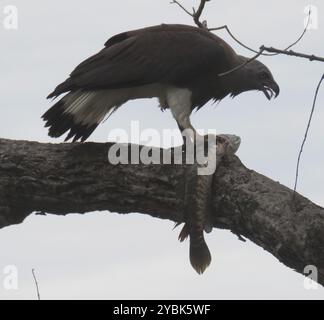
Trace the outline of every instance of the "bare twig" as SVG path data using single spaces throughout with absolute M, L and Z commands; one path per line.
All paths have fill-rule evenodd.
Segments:
M 260 46 L 262 47 L 259 49 L 262 49 L 268 52 L 274 52 L 277 54 L 281 54 L 298 57 L 309 59 L 311 61 L 317 61 L 324 62 L 324 58 L 323 57 L 319 57 L 312 54 L 312 55 L 305 54 L 301 53 L 291 50 L 282 50 L 271 47 Z
M 284 49 L 284 51 L 286 51 L 290 49 L 294 46 L 299 42 L 300 42 L 302 38 L 303 38 L 306 33 L 307 32 L 310 21 L 311 15 L 311 7 L 310 5 L 309 9 L 307 22 L 304 29 L 302 33 L 297 40 Z M 274 56 L 280 54 L 280 52 L 275 52 L 277 53 L 267 54 L 263 54 L 269 56 Z
M 177 4 L 182 10 L 192 17 L 196 25 L 201 28 L 206 28 L 209 32 L 218 30 L 225 29 L 232 38 L 240 45 L 251 52 L 255 53 L 255 56 L 249 59 L 242 64 L 235 67 L 223 73 L 219 74 L 220 77 L 225 76 L 243 67 L 252 61 L 256 59 L 261 55 L 266 56 L 274 56 L 279 54 L 283 54 L 293 56 L 305 58 L 309 59 L 311 61 L 320 61 L 324 62 L 324 58 L 318 57 L 314 55 L 308 55 L 296 52 L 289 49 L 296 45 L 305 35 L 309 25 L 311 14 L 311 8 L 309 9 L 308 18 L 306 25 L 302 33 L 298 38 L 298 39 L 288 46 L 283 50 L 278 49 L 270 47 L 261 46 L 259 50 L 256 50 L 246 45 L 236 38 L 230 30 L 227 25 L 219 27 L 213 28 L 207 28 L 207 23 L 201 22 L 200 18 L 204 9 L 205 5 L 208 0 L 201 0 L 198 8 L 196 11 L 193 7 L 193 13 L 190 13 L 178 0 L 173 0 L 171 3 Z M 264 51 L 271 52 L 269 53 L 264 53 Z
M 206 25 L 204 23 L 200 22 L 200 18 L 205 6 L 206 2 L 211 0 L 201 0 L 200 4 L 197 11 L 196 12 L 194 8 L 194 13 L 193 17 L 194 21 L 198 27 L 202 28 L 206 28 Z
M 264 49 L 260 49 L 260 51 L 254 56 L 247 60 L 243 63 L 223 73 L 218 74 L 218 76 L 223 77 L 221 76 L 225 76 L 233 72 L 238 70 L 239 69 L 240 69 L 252 61 L 258 58 L 262 53 Z
M 296 171 L 295 182 L 294 187 L 293 198 L 295 198 L 297 185 L 299 172 L 299 168 L 301 156 L 307 137 L 314 111 L 318 94 L 321 84 L 324 79 L 324 74 L 323 74 L 318 84 L 316 89 L 314 98 L 310 115 L 307 126 L 306 130 L 300 149 L 297 162 Z
M 40 296 L 38 284 L 35 274 L 34 269 L 32 269 L 32 273 L 34 280 L 37 292 L 37 296 L 38 300 L 40 300 Z
M 224 25 L 224 26 L 212 28 L 208 28 L 208 31 L 215 31 L 223 29 L 225 29 L 230 36 L 231 36 L 233 40 L 246 49 L 250 51 L 255 53 L 259 53 L 261 51 L 258 51 L 246 45 L 237 39 L 230 30 L 228 26 L 226 25 Z M 306 33 L 307 32 L 310 21 L 311 13 L 311 7 L 309 10 L 307 22 L 305 27 L 302 33 L 298 38 L 298 39 L 284 49 L 284 51 L 288 50 L 294 46 L 299 42 L 300 42 Z M 267 56 L 274 56 L 280 54 L 280 52 L 275 52 L 277 53 L 262 53 L 262 55 Z
M 201 0 L 199 7 L 196 11 L 193 7 L 193 13 L 190 13 L 178 0 L 173 0 L 170 4 L 176 4 L 185 12 L 192 17 L 195 23 L 198 27 L 207 29 L 209 31 L 216 31 L 224 29 L 231 36 L 233 40 L 246 49 L 257 54 L 257 57 L 261 55 L 268 56 L 274 56 L 282 53 L 290 49 L 298 43 L 303 38 L 307 31 L 310 22 L 311 14 L 311 6 L 308 13 L 308 19 L 305 27 L 302 33 L 298 38 L 298 39 L 291 44 L 287 46 L 284 50 L 270 51 L 273 53 L 268 53 L 260 52 L 260 50 L 256 50 L 246 45 L 242 42 L 236 38 L 227 25 L 224 25 L 219 27 L 207 28 L 207 23 L 201 22 L 200 18 L 205 6 L 206 2 L 211 0 Z M 249 62 L 255 59 L 252 58 Z M 263 51 L 267 51 L 266 49 Z
M 262 55 L 264 51 L 271 52 L 273 52 L 277 54 L 282 54 L 286 55 L 299 57 L 303 58 L 308 59 L 311 61 L 317 61 L 324 62 L 324 58 L 313 55 L 309 55 L 293 51 L 294 50 L 282 50 L 271 47 L 266 47 L 262 45 L 260 48 L 259 52 L 257 52 L 255 56 L 252 57 L 243 63 L 225 72 L 218 75 L 219 77 L 225 76 L 243 67 L 252 61 L 256 59 L 261 55 Z
M 193 17 L 193 13 L 190 13 L 181 3 L 176 0 L 174 0 L 169 3 L 174 4 L 175 4 L 179 6 L 182 10 L 192 17 Z
M 260 51 L 254 49 L 246 45 L 236 38 L 227 25 L 223 25 L 223 26 L 211 28 L 208 28 L 208 31 L 216 31 L 221 30 L 223 29 L 227 31 L 227 32 L 235 42 L 236 42 L 241 46 L 250 51 L 255 53 L 259 53 Z M 302 33 L 296 41 L 295 41 L 284 49 L 284 51 L 288 50 L 297 44 L 304 36 L 307 30 L 310 19 L 310 12 L 309 14 L 308 21 L 306 26 Z M 262 55 L 267 56 L 274 56 L 280 54 L 280 52 L 275 52 L 277 53 L 272 53 L 266 54 L 268 53 L 262 53 Z
M 240 45 L 246 49 L 250 51 L 255 53 L 259 53 L 260 52 L 246 45 L 237 39 L 230 30 L 227 25 L 225 25 L 223 26 L 211 28 L 208 28 L 208 31 L 215 31 L 225 29 L 232 38 L 235 41 Z
M 206 24 L 205 23 L 200 21 L 200 18 L 204 9 L 206 2 L 211 1 L 209 0 L 201 0 L 200 3 L 200 4 L 197 10 L 194 7 L 192 13 L 183 6 L 179 1 L 175 0 L 171 1 L 171 4 L 176 4 L 185 12 L 192 17 L 196 25 L 200 28 L 206 28 Z

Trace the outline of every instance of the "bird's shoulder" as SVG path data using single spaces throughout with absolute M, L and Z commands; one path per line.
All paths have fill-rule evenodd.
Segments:
M 230 46 L 221 38 L 205 29 L 189 25 L 181 24 L 163 24 L 141 28 L 120 33 L 113 36 L 106 41 L 105 46 L 107 49 L 115 45 L 123 43 L 123 42 L 132 38 L 139 39 L 144 38 L 149 41 L 153 41 L 155 40 L 159 41 L 163 40 L 167 41 L 172 38 L 178 38 L 178 40 L 182 42 L 185 41 L 199 39 L 202 41 L 210 42 L 211 44 L 218 45 L 224 47 L 230 48 Z

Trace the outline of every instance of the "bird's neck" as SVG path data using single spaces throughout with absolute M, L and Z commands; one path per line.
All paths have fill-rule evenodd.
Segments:
M 220 87 L 224 89 L 225 95 L 230 95 L 235 96 L 245 91 L 250 90 L 248 87 L 248 75 L 245 66 L 227 74 L 219 77 L 220 85 Z M 243 60 L 238 62 L 238 66 L 239 65 L 245 62 Z

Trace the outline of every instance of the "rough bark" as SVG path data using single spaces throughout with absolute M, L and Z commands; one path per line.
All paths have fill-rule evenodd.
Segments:
M 107 210 L 122 213 L 138 212 L 160 218 L 180 222 L 184 220 L 184 203 L 183 199 L 185 166 L 173 164 L 167 165 L 145 165 L 141 164 L 113 165 L 108 162 L 107 154 L 111 144 L 88 143 L 80 144 L 47 144 L 24 141 L 16 141 L 0 139 L 0 228 L 21 222 L 31 213 L 36 211 L 55 214 L 82 213 L 98 210 Z M 214 178 L 212 196 L 212 217 L 214 227 L 229 229 L 236 234 L 244 236 L 271 253 L 287 266 L 302 273 L 306 265 L 315 265 L 318 269 L 318 282 L 324 285 L 324 209 L 298 194 L 292 202 L 292 190 L 252 170 L 247 169 L 235 155 L 229 155 L 218 167 Z

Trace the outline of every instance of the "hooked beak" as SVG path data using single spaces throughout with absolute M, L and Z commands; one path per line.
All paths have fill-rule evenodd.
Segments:
M 261 91 L 263 91 L 263 92 L 269 101 L 272 97 L 276 97 L 275 98 L 279 95 L 280 91 L 280 86 L 279 88 L 278 84 L 274 81 L 269 84 L 268 83 L 263 85 Z

